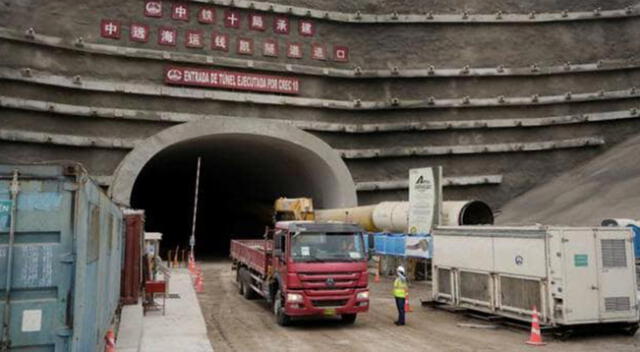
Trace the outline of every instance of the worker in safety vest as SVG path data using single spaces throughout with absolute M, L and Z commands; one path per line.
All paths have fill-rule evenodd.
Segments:
M 405 299 L 408 288 L 406 277 L 405 270 L 403 266 L 399 266 L 397 269 L 397 276 L 394 282 L 393 293 L 395 300 L 398 312 L 398 319 L 393 323 L 399 326 L 405 325 Z

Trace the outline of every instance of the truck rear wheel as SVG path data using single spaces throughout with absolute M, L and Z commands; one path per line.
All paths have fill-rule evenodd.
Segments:
M 284 301 L 281 290 L 278 289 L 275 296 L 274 301 L 274 312 L 278 325 L 283 326 L 288 326 L 291 322 L 291 318 L 285 314 L 284 309 Z
M 256 295 L 252 288 L 250 287 L 250 283 L 249 283 L 242 281 L 242 294 L 245 299 L 250 300 L 255 299 L 256 297 Z
M 357 316 L 357 314 L 353 313 L 355 314 L 342 314 L 341 319 L 342 317 L 342 321 L 346 324 L 354 324 L 356 320 Z
M 245 299 L 250 300 L 255 299 L 257 296 L 251 287 L 250 279 L 250 275 L 246 269 L 242 269 L 239 272 L 239 293 L 242 294 Z
M 236 281 L 238 285 L 238 294 L 242 294 L 243 292 L 243 286 L 242 273 L 243 269 L 239 267 L 237 268 L 236 277 Z

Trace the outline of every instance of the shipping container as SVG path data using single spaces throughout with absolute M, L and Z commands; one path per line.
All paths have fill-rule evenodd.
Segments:
M 563 326 L 616 323 L 632 334 L 638 327 L 639 315 L 636 291 L 636 281 L 633 248 L 633 234 L 631 228 L 613 227 L 590 228 L 582 227 L 480 227 L 465 226 L 461 227 L 439 227 L 434 232 L 433 276 L 433 298 L 439 302 L 529 322 L 534 306 L 538 309 L 541 323 L 550 326 Z
M 49 165 L 29 166 L 0 165 L 0 289 L 3 293 L 0 304 L 0 316 L 8 328 L 1 331 L 0 338 L 11 350 L 46 351 L 101 351 L 104 347 L 104 336 L 111 325 L 119 302 L 123 235 L 123 218 L 120 210 L 87 175 L 80 166 Z

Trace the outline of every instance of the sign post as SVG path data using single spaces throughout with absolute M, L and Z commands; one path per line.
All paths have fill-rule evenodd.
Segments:
M 411 169 L 409 173 L 409 205 L 408 224 L 409 234 L 427 234 L 431 233 L 432 227 L 439 222 L 441 208 L 442 192 L 442 186 L 441 182 L 442 176 L 442 167 L 430 168 Z

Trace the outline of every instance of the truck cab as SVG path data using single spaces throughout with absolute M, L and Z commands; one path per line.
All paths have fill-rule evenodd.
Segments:
M 369 302 L 367 256 L 361 228 L 355 225 L 343 223 L 322 223 L 294 221 L 290 222 L 277 222 L 274 232 L 274 249 L 273 262 L 274 274 L 283 297 L 274 296 L 274 312 L 278 315 L 286 315 L 282 319 L 295 316 L 316 315 L 334 316 L 341 315 L 343 320 L 350 323 L 355 321 L 357 313 L 368 311 Z M 278 299 L 285 299 L 280 303 Z
M 369 297 L 367 263 L 368 259 L 362 228 L 353 224 L 334 222 L 295 221 L 279 221 L 272 231 L 268 231 L 265 240 L 233 240 L 231 248 L 231 255 L 238 273 L 237 277 L 241 292 L 249 299 L 253 294 L 262 296 L 271 303 L 278 323 L 282 325 L 288 325 L 293 317 L 314 316 L 340 316 L 345 323 L 354 323 L 358 313 L 369 311 Z

